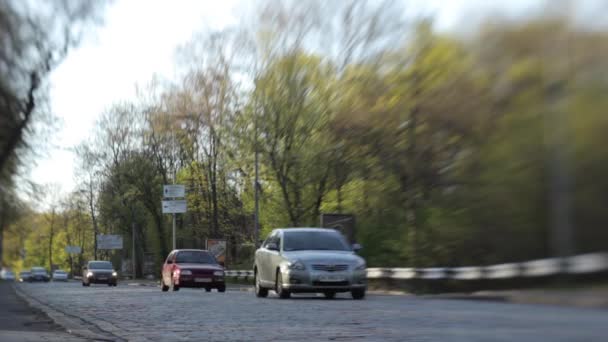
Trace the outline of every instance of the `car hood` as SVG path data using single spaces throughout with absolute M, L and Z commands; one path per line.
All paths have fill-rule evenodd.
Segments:
M 306 264 L 311 264 L 316 263 L 325 264 L 329 263 L 334 264 L 347 264 L 351 265 L 363 262 L 363 258 L 349 251 L 328 251 L 309 250 L 305 251 L 288 251 L 283 253 L 284 257 L 292 261 L 298 260 Z
M 93 273 L 96 273 L 101 274 L 106 273 L 110 274 L 114 272 L 114 270 L 102 269 L 89 269 L 87 270 Z
M 224 268 L 218 265 L 208 264 L 204 264 L 184 263 L 178 263 L 179 268 L 183 269 L 187 269 L 208 270 L 224 270 Z

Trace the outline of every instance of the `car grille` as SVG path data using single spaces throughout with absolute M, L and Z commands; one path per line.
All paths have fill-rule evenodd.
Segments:
M 312 265 L 313 270 L 322 271 L 332 272 L 339 271 L 344 271 L 348 269 L 348 265 L 343 264 L 337 265 L 332 264 L 324 265 L 319 264 L 316 264 Z
M 317 281 L 313 281 L 313 286 L 347 286 L 349 285 L 349 281 L 333 282 Z
M 196 269 L 192 269 L 191 271 L 193 275 L 200 275 L 209 276 L 213 275 L 214 271 L 214 270 Z

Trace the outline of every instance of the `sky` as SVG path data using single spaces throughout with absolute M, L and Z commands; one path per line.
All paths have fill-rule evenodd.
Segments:
M 44 155 L 39 158 L 27 177 L 39 184 L 55 184 L 64 193 L 74 190 L 76 183 L 74 177 L 75 157 L 71 149 L 91 136 L 95 122 L 100 114 L 113 103 L 135 97 L 135 85 L 144 85 L 156 75 L 163 79 L 173 79 L 177 72 L 175 54 L 176 48 L 189 41 L 194 33 L 207 29 L 217 30 L 237 24 L 245 3 L 234 0 L 213 1 L 209 0 L 123 0 L 114 2 L 106 11 L 103 24 L 88 35 L 78 47 L 72 50 L 66 59 L 51 75 L 51 88 L 50 92 L 51 110 L 58 119 L 58 128 L 53 134 Z M 508 3 L 478 0 L 420 0 L 407 2 L 406 10 L 413 14 L 433 14 L 438 28 L 443 30 L 458 29 L 470 24 L 471 17 L 492 11 L 523 13 L 538 5 L 540 1 L 513 0 Z

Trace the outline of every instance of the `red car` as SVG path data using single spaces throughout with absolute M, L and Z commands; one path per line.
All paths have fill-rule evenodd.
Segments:
M 170 287 L 173 291 L 178 291 L 181 287 L 194 288 L 204 288 L 208 293 L 214 288 L 221 292 L 225 292 L 224 268 L 216 260 L 212 254 L 205 250 L 189 249 L 173 250 L 167 258 L 162 268 L 161 281 L 161 287 L 163 292 L 168 291 Z

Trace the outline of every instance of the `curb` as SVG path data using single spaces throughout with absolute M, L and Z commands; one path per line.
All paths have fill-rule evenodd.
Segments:
M 43 303 L 39 300 L 26 294 L 15 286 L 13 286 L 15 293 L 30 306 L 43 312 L 57 324 L 64 328 L 69 334 L 89 340 L 96 341 L 127 341 L 127 339 L 120 337 L 109 331 L 104 329 L 93 323 L 87 321 L 82 318 L 65 313 Z M 95 332 L 90 329 L 89 326 L 96 328 L 94 329 L 100 331 L 100 333 Z
M 247 285 L 240 285 L 236 286 L 233 284 L 226 283 L 226 290 L 228 291 L 241 292 L 248 292 L 253 291 L 253 286 Z M 137 282 L 131 282 L 133 283 L 128 283 L 125 285 L 130 286 L 152 287 L 160 287 L 160 284 L 157 282 L 151 283 Z

